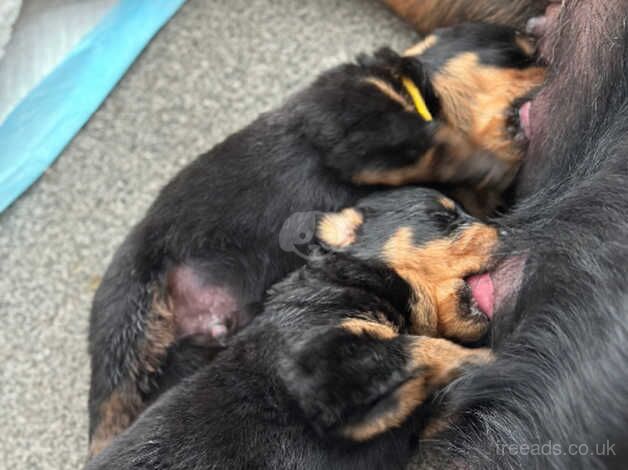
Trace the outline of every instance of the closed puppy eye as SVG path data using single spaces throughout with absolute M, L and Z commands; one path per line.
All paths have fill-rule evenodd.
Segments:
M 452 227 L 452 225 L 455 225 L 459 218 L 457 213 L 453 211 L 446 210 L 442 210 L 434 213 L 432 215 L 434 221 L 438 226 L 440 230 L 449 231 Z
M 470 216 L 467 216 L 465 212 L 456 205 L 453 208 L 441 209 L 432 213 L 431 215 L 438 228 L 444 232 L 449 233 L 453 232 L 465 223 L 469 221 Z

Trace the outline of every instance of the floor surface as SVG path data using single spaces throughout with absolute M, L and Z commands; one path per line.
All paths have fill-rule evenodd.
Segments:
M 80 467 L 86 455 L 88 367 L 86 336 L 90 300 L 111 255 L 134 223 L 140 218 L 160 187 L 190 160 L 312 80 L 318 71 L 382 44 L 402 49 L 417 39 L 413 33 L 376 0 L 190 0 L 145 51 L 106 102 L 45 175 L 0 218 L 0 469 L 74 469 Z

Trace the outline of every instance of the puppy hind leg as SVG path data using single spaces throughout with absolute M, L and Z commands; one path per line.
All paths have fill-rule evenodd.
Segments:
M 149 285 L 141 282 L 133 277 L 134 270 L 127 265 L 113 263 L 114 272 L 104 280 L 95 297 L 90 334 L 90 349 L 92 357 L 92 380 L 90 392 L 90 456 L 97 454 L 116 436 L 133 423 L 162 386 L 161 380 L 173 347 L 181 340 L 191 341 L 200 346 L 216 347 L 221 345 L 227 337 L 247 322 L 249 317 L 242 312 L 228 287 L 207 283 L 199 270 L 185 265 L 178 265 L 169 270 L 161 282 L 156 281 Z
M 89 402 L 90 422 L 90 455 L 94 455 L 104 448 L 111 439 L 128 427 L 145 407 L 145 397 L 154 389 L 154 378 L 159 372 L 161 364 L 174 340 L 174 328 L 172 314 L 163 304 L 156 288 L 150 283 L 143 282 L 132 265 L 132 258 L 122 251 L 114 260 L 95 296 L 91 314 L 89 346 L 91 358 L 91 378 Z
M 206 281 L 198 270 L 188 265 L 178 265 L 169 271 L 167 278 L 167 292 L 169 307 L 173 314 L 176 338 L 191 338 L 200 343 L 223 345 L 227 338 L 250 320 L 237 301 L 233 289 L 228 286 Z

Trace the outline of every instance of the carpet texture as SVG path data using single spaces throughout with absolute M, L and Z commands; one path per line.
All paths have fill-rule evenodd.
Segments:
M 280 103 L 288 95 L 310 81 L 318 71 L 386 43 L 400 50 L 417 39 L 414 33 L 375 0 L 190 0 L 150 45 L 105 103 L 40 181 L 0 217 L 0 427 L 1 469 L 75 469 L 83 463 L 87 446 L 87 398 L 89 366 L 86 348 L 87 320 L 91 298 L 108 261 L 129 229 L 143 214 L 161 186 L 189 161 L 250 121 L 259 113 Z

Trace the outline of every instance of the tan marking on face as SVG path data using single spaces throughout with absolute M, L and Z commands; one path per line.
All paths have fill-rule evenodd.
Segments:
M 445 197 L 441 197 L 438 202 L 445 208 L 452 211 L 456 208 L 454 201 L 450 199 Z
M 462 230 L 456 237 L 438 239 L 419 246 L 414 245 L 412 228 L 401 227 L 384 246 L 383 255 L 388 265 L 408 283 L 414 292 L 415 301 L 412 307 L 411 332 L 415 334 L 452 338 L 464 341 L 473 341 L 479 339 L 486 331 L 488 324 L 475 317 L 466 317 L 459 312 L 460 294 L 466 276 L 485 271 L 490 260 L 491 254 L 497 243 L 498 238 L 496 229 L 480 223 L 475 223 Z
M 342 328 L 357 336 L 367 335 L 378 339 L 387 340 L 395 338 L 398 334 L 396 330 L 389 324 L 386 324 L 353 318 L 344 321 L 340 324 Z
M 393 88 L 390 84 L 383 80 L 375 77 L 369 77 L 363 80 L 370 84 L 375 86 L 381 92 L 392 100 L 400 104 L 406 111 L 412 112 L 415 110 L 410 102 L 409 102 Z
M 343 431 L 343 435 L 348 438 L 360 442 L 365 441 L 391 429 L 401 426 L 416 409 L 423 404 L 426 398 L 437 389 L 442 387 L 458 376 L 464 364 L 488 364 L 494 359 L 489 349 L 469 349 L 443 339 L 423 337 L 415 337 L 407 352 L 410 359 L 407 365 L 408 370 L 416 373 L 416 377 L 402 384 L 393 394 L 395 404 L 392 408 L 373 418 L 346 427 Z
M 432 84 L 440 99 L 442 116 L 454 128 L 467 135 L 470 141 L 477 147 L 493 153 L 497 158 L 514 164 L 520 160 L 522 152 L 507 133 L 507 124 L 508 112 L 513 102 L 542 84 L 545 76 L 545 69 L 541 67 L 532 67 L 525 69 L 509 69 L 482 65 L 476 53 L 468 52 L 452 58 L 432 79 Z
M 422 55 L 426 50 L 431 48 L 437 44 L 439 38 L 435 35 L 430 35 L 420 42 L 409 48 L 403 52 L 403 56 L 409 57 L 413 57 Z
M 331 247 L 340 248 L 347 247 L 356 241 L 356 232 L 363 222 L 363 217 L 361 213 L 355 209 L 351 208 L 347 208 L 338 213 L 326 214 L 318 225 L 318 235 L 319 239 Z
M 145 405 L 138 393 L 134 390 L 115 390 L 101 406 L 99 411 L 100 415 L 100 421 L 93 434 L 90 442 L 89 455 L 94 456 L 102 451 L 111 441 L 116 436 L 129 427 L 139 414 Z

